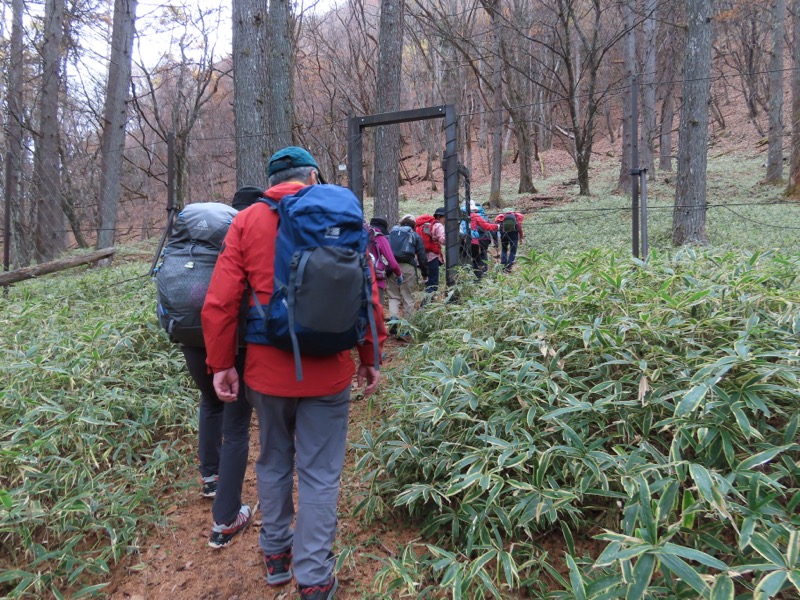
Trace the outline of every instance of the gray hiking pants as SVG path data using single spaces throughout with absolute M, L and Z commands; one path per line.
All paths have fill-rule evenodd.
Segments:
M 262 517 L 259 545 L 266 554 L 275 554 L 292 547 L 294 576 L 299 585 L 327 584 L 333 572 L 334 561 L 330 552 L 336 535 L 338 494 L 345 455 L 349 412 L 350 386 L 338 393 L 323 397 L 289 398 L 268 396 L 247 388 L 247 396 L 258 414 L 260 435 L 260 454 L 255 466 Z M 295 514 L 292 490 L 295 466 L 298 479 L 298 510 L 294 530 L 290 527 Z

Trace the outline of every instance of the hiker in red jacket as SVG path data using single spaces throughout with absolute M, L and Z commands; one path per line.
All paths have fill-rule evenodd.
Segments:
M 445 207 L 438 207 L 432 215 L 421 215 L 416 221 L 416 231 L 422 238 L 428 262 L 428 275 L 425 288 L 426 296 L 425 301 L 429 300 L 432 295 L 438 290 L 440 268 L 444 263 L 444 258 L 442 250 L 446 243 L 444 225 L 446 214 Z
M 378 384 L 375 344 L 382 345 L 386 336 L 377 286 L 372 284 L 372 304 L 378 339 L 368 334 L 366 342 L 357 347 L 359 366 L 355 364 L 350 350 L 327 356 L 302 355 L 303 381 L 296 381 L 294 354 L 269 345 L 248 343 L 245 368 L 246 396 L 258 414 L 261 451 L 256 466 L 262 523 L 259 539 L 268 585 L 283 585 L 295 578 L 302 599 L 331 600 L 339 583 L 333 572 L 334 560 L 331 549 L 336 534 L 338 494 L 345 455 L 351 383 L 355 374 L 359 386 L 366 384 L 364 396 L 374 392 Z M 214 374 L 214 387 L 222 401 L 233 401 L 241 383 L 234 367 L 239 306 L 248 283 L 262 305 L 267 304 L 273 292 L 275 245 L 279 222 L 277 212 L 266 203 L 259 202 L 234 217 L 213 274 L 202 313 L 203 329 L 208 351 L 207 364 Z M 319 169 L 313 157 L 304 148 L 287 147 L 273 155 L 268 164 L 269 188 L 263 195 L 277 201 L 319 182 Z M 296 468 L 298 483 L 298 510 L 296 516 L 293 498 L 293 476 Z M 240 531 L 247 522 L 233 525 Z
M 522 223 L 524 219 L 524 215 L 518 212 L 512 210 L 508 210 L 497 215 L 495 222 L 499 227 L 501 250 L 501 261 L 504 271 L 510 272 L 515 261 L 519 242 L 523 241 L 523 230 Z

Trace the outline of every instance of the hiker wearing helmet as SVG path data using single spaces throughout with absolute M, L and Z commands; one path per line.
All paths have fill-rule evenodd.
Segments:
M 269 187 L 261 200 L 234 218 L 212 277 L 202 315 L 208 350 L 207 364 L 214 374 L 214 386 L 221 401 L 232 401 L 242 383 L 233 367 L 236 343 L 236 320 L 247 282 L 250 287 L 245 373 L 246 395 L 258 415 L 261 452 L 255 464 L 262 521 L 259 540 L 268 586 L 284 585 L 295 579 L 302 599 L 330 600 L 338 586 L 331 549 L 336 533 L 340 478 L 345 456 L 351 383 L 355 375 L 366 397 L 377 389 L 380 351 L 386 335 L 377 287 L 370 279 L 360 204 L 350 191 L 338 186 L 317 186 L 321 181 L 318 165 L 310 153 L 300 147 L 287 147 L 273 154 L 268 164 Z M 371 326 L 357 349 L 358 367 L 350 348 L 330 354 L 308 354 L 293 345 L 287 349 L 274 345 L 273 331 L 263 326 L 284 303 L 269 301 L 303 278 L 296 271 L 301 262 L 306 276 L 311 268 L 318 269 L 318 259 L 308 253 L 321 249 L 323 258 L 339 250 L 355 263 L 330 262 L 333 279 L 352 264 L 363 265 L 360 293 L 371 295 L 357 306 L 369 315 Z M 292 263 L 294 281 L 284 282 L 276 276 L 283 271 L 287 244 L 296 243 L 293 233 L 313 231 L 332 240 L 330 246 L 315 245 L 297 254 L 304 259 Z M 312 304 L 325 307 L 315 315 L 318 321 L 341 311 L 341 297 L 330 293 L 324 303 L 313 297 Z M 343 238 L 360 240 L 360 252 L 333 245 Z M 313 344 L 323 335 L 315 331 L 328 323 L 319 322 L 308 337 Z M 289 207 L 314 205 L 312 212 L 289 213 Z M 306 299 L 290 296 L 286 304 L 305 307 Z M 298 493 L 296 514 L 292 488 L 296 471 Z M 306 281 L 311 290 L 317 281 Z

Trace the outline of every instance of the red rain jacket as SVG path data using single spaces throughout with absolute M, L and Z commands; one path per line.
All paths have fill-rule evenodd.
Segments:
M 258 202 L 235 216 L 228 232 L 211 279 L 202 313 L 202 321 L 207 353 L 207 365 L 214 373 L 234 366 L 239 309 L 246 282 L 255 290 L 262 304 L 266 305 L 273 290 L 274 254 L 278 223 L 277 213 L 264 203 Z M 293 353 L 270 346 L 250 343 L 247 348 L 245 371 L 245 383 L 261 394 L 283 397 L 304 397 L 330 395 L 341 391 L 351 384 L 356 369 L 351 350 L 328 356 L 302 356 L 303 381 L 296 381 Z M 268 189 L 264 196 L 277 200 L 297 192 L 304 186 L 297 182 L 286 182 Z M 382 308 L 380 304 L 377 286 L 373 283 L 373 303 L 380 348 L 386 337 Z M 361 364 L 374 366 L 374 341 L 369 331 L 367 341 L 357 348 Z

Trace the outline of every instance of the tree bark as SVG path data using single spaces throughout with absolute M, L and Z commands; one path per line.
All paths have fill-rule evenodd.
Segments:
M 785 194 L 790 197 L 795 198 L 800 197 L 800 0 L 794 0 L 793 4 L 792 19 L 793 38 L 792 43 L 792 75 L 791 79 L 792 97 L 792 110 L 791 158 L 790 165 L 789 181 Z
M 25 195 L 22 187 L 24 146 L 23 145 L 23 126 L 24 110 L 23 105 L 24 71 L 23 22 L 24 0 L 12 0 L 12 21 L 10 47 L 7 64 L 8 76 L 6 127 L 6 182 L 4 210 L 10 212 L 12 230 L 3 234 L 10 236 L 11 262 L 21 266 L 29 265 L 31 257 L 30 239 L 27 222 Z
M 265 33 L 267 17 L 266 2 L 257 0 L 232 0 L 232 43 L 234 86 L 234 117 L 236 136 L 236 187 L 247 185 L 267 186 L 267 166 L 270 155 L 264 142 L 264 137 L 269 85 L 267 77 Z
M 640 150 L 641 167 L 648 170 L 648 179 L 653 180 L 655 176 L 654 154 L 657 131 L 655 109 L 655 98 L 656 94 L 655 83 L 656 78 L 657 34 L 657 22 L 655 13 L 657 9 L 658 0 L 645 0 L 645 13 L 643 25 L 643 48 L 644 56 L 641 80 L 642 118 L 641 127 Z
M 663 60 L 663 64 L 660 70 L 664 83 L 660 91 L 662 98 L 660 121 L 659 160 L 659 170 L 672 172 L 672 146 L 675 105 L 674 99 L 676 86 L 674 82 L 677 75 L 677 52 L 675 46 L 676 41 L 673 32 L 673 28 L 667 27 L 665 33 Z
M 134 36 L 137 0 L 115 0 L 108 79 L 106 89 L 101 146 L 101 155 L 103 167 L 100 171 L 100 200 L 98 230 L 96 245 L 97 249 L 110 247 L 114 244 L 117 221 L 117 210 L 121 194 L 121 179 L 131 73 L 133 40 Z
M 501 26 L 498 15 L 501 0 L 480 0 L 490 17 L 493 34 L 492 88 L 493 96 L 492 112 L 491 159 L 491 177 L 489 203 L 492 208 L 498 209 L 502 207 L 501 191 L 502 163 L 502 146 L 503 112 L 502 100 L 503 96 L 502 85 Z
M 672 243 L 679 245 L 695 243 L 700 244 L 707 243 L 705 228 L 706 212 L 706 180 L 708 125 L 708 109 L 710 90 L 712 22 L 712 0 L 689 0 L 687 7 L 687 36 L 684 66 L 683 101 L 680 120 L 676 193 L 673 215 Z
M 66 233 L 65 216 L 61 206 L 61 181 L 60 177 L 58 112 L 62 78 L 61 59 L 65 6 L 65 0 L 47 0 L 45 4 L 44 31 L 42 42 L 42 79 L 39 102 L 39 119 L 35 150 L 35 160 L 33 186 L 37 214 L 35 239 L 36 261 L 40 262 L 51 259 L 66 248 Z
M 769 183 L 783 183 L 783 131 L 782 118 L 784 87 L 783 79 L 784 73 L 784 34 L 785 0 L 774 0 L 772 7 L 772 46 L 769 70 L 769 118 L 767 171 L 765 181 Z
M 623 3 L 622 8 L 626 32 L 624 43 L 625 77 L 625 91 L 622 96 L 623 132 L 621 142 L 621 151 L 620 170 L 618 178 L 617 189 L 621 192 L 630 193 L 632 189 L 631 170 L 638 169 L 638 165 L 631 165 L 633 143 L 634 141 L 632 136 L 633 128 L 631 106 L 631 100 L 633 91 L 630 85 L 636 68 L 636 44 L 633 9 L 629 1 Z
M 267 104 L 267 122 L 269 135 L 266 144 L 268 156 L 280 149 L 293 144 L 293 94 L 292 61 L 295 47 L 291 24 L 291 9 L 289 0 L 269 0 L 268 36 L 269 42 L 269 60 L 267 64 L 269 84 L 269 94 L 270 100 Z
M 524 38 L 519 31 L 508 28 L 502 31 L 501 44 L 501 52 L 507 84 L 506 88 L 507 98 L 505 105 L 510 117 L 511 128 L 516 138 L 519 161 L 519 180 L 518 193 L 537 193 L 533 180 L 531 164 L 532 160 L 532 137 L 531 133 L 532 123 L 532 83 L 533 77 L 529 66 L 532 53 L 532 42 Z M 526 2 L 514 2 L 510 19 L 526 32 L 530 29 L 530 8 Z
M 376 84 L 378 113 L 384 113 L 399 110 L 400 106 L 404 23 L 404 0 L 382 0 L 379 25 L 379 43 L 377 85 Z M 375 155 L 375 189 L 374 216 L 385 217 L 391 226 L 399 221 L 398 192 L 398 177 L 400 150 L 400 124 L 376 127 Z

